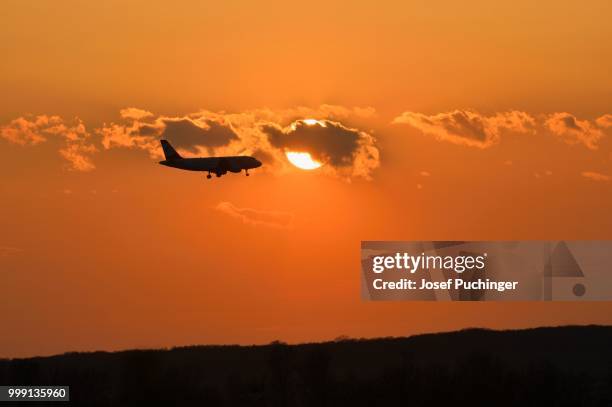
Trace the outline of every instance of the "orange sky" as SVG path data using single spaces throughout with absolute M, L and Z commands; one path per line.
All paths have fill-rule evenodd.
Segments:
M 537 239 L 610 239 L 612 192 L 612 27 L 608 24 L 611 2 L 403 2 L 257 2 L 226 1 L 222 4 L 138 2 L 69 2 L 11 1 L 3 3 L 0 24 L 0 215 L 0 356 L 25 356 L 83 350 L 173 346 L 200 343 L 264 343 L 276 339 L 292 342 L 328 340 L 340 335 L 375 337 L 483 326 L 499 328 L 612 322 L 612 306 L 606 303 L 519 303 L 515 304 L 365 303 L 360 298 L 360 240 Z M 185 145 L 184 154 L 225 153 L 263 154 L 270 159 L 249 178 L 233 174 L 209 181 L 202 176 L 159 166 L 155 140 L 163 134 L 184 141 L 167 123 L 187 123 L 194 137 L 219 137 L 228 143 Z M 327 162 L 320 170 L 305 172 L 289 166 L 282 153 L 300 138 L 303 147 Z M 310 117 L 328 121 L 322 138 L 291 129 L 293 120 Z M 339 146 L 328 140 L 344 136 Z

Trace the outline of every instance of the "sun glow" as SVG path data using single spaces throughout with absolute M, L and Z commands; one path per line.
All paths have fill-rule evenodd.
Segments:
M 306 124 L 310 126 L 317 124 L 321 125 L 322 127 L 326 127 L 325 126 L 324 122 L 322 122 L 316 119 L 303 119 L 302 121 Z
M 310 154 L 306 152 L 286 152 L 286 155 L 290 163 L 297 167 L 301 169 L 308 170 L 313 170 L 318 168 L 322 166 L 320 162 L 313 160 Z

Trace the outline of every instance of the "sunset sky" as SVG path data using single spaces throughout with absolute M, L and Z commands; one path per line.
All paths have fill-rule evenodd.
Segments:
M 612 324 L 612 303 L 471 303 L 363 302 L 360 295 L 360 240 L 415 240 L 612 239 L 612 5 L 611 1 L 403 1 L 214 2 L 103 1 L 6 1 L 0 6 L 0 324 L 0 358 L 78 351 L 209 344 L 323 341 L 343 335 L 354 337 L 397 336 L 478 326 L 504 328 L 568 324 Z M 184 156 L 249 154 L 265 163 L 250 174 L 229 174 L 219 179 L 160 166 L 159 138 L 168 138 Z M 286 152 L 306 152 L 323 166 L 308 172 L 288 163 Z

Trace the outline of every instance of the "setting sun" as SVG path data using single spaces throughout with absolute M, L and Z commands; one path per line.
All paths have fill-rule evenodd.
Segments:
M 322 163 L 313 160 L 310 154 L 306 152 L 286 152 L 286 155 L 290 163 L 301 169 L 308 170 L 313 170 L 318 168 L 322 166 Z

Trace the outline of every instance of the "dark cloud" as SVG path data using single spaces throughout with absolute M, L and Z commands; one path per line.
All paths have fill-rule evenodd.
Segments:
M 303 121 L 297 121 L 285 129 L 272 125 L 263 126 L 263 130 L 267 135 L 272 146 L 284 149 L 310 153 L 315 160 L 331 164 L 335 166 L 347 166 L 352 164 L 354 155 L 357 151 L 362 134 L 357 130 L 347 128 L 339 123 L 325 120 L 312 124 L 308 124 Z
M 394 119 L 392 123 L 401 123 L 408 124 L 426 134 L 431 135 L 440 140 L 482 148 L 486 148 L 497 144 L 504 132 L 529 134 L 544 129 L 564 140 L 567 144 L 582 144 L 593 150 L 597 149 L 601 140 L 605 135 L 603 130 L 612 126 L 612 115 L 606 114 L 598 118 L 594 121 L 578 119 L 575 115 L 565 112 L 556 112 L 543 117 L 543 121 L 525 112 L 519 111 L 511 111 L 498 113 L 488 116 L 469 110 L 458 110 L 431 115 L 415 112 L 405 112 Z
M 603 116 L 595 123 L 588 120 L 580 120 L 572 114 L 564 112 L 550 114 L 545 122 L 545 126 L 556 136 L 561 137 L 567 144 L 583 144 L 588 148 L 593 150 L 597 149 L 600 141 L 605 136 L 598 126 L 598 123 L 604 124 L 605 116 Z
M 464 111 L 456 111 L 441 119 L 441 123 L 448 132 L 451 133 L 460 135 L 464 137 L 483 142 L 487 139 L 487 135 L 485 119 L 478 115 L 470 115 Z
M 581 130 L 581 126 L 578 126 L 576 118 L 573 116 L 568 114 L 560 118 L 562 122 L 568 129 Z
M 430 115 L 414 112 L 405 112 L 394 119 L 393 123 L 408 124 L 424 133 L 435 137 L 439 140 L 481 148 L 486 148 L 498 143 L 502 130 L 518 133 L 527 133 L 534 130 L 535 124 L 535 119 L 527 113 L 519 111 L 502 112 L 491 116 L 487 116 L 471 110 L 456 110 L 454 111 Z
M 135 136 L 153 136 L 159 133 L 159 127 L 149 124 L 143 124 L 141 125 L 137 125 L 139 126 L 135 129 L 131 131 L 130 135 Z
M 187 118 L 176 120 L 168 119 L 163 121 L 165 127 L 161 135 L 162 138 L 167 139 L 177 148 L 197 152 L 197 146 L 213 147 L 218 147 L 226 145 L 234 140 L 238 140 L 238 136 L 230 126 L 210 120 L 204 121 L 202 126 Z
M 371 179 L 371 172 L 380 165 L 379 154 L 375 138 L 366 132 L 344 126 L 330 117 L 351 117 L 353 121 L 374 116 L 375 112 L 373 108 L 351 108 L 325 105 L 315 109 L 298 107 L 293 109 L 282 110 L 260 109 L 234 113 L 203 111 L 177 117 L 149 115 L 147 111 L 132 108 L 122 113 L 122 123 L 110 123 L 95 132 L 102 136 L 103 148 L 133 148 L 147 151 L 153 159 L 161 158 L 160 138 L 166 138 L 178 149 L 196 155 L 251 155 L 266 163 L 264 170 L 296 170 L 288 161 L 285 152 L 290 149 L 308 152 L 316 159 L 327 165 L 320 172 L 348 179 L 356 177 Z
M 380 164 L 376 139 L 365 131 L 347 127 L 339 122 L 339 118 L 351 118 L 352 124 L 374 116 L 376 112 L 371 108 L 348 108 L 340 106 L 323 105 L 318 108 L 299 107 L 283 110 L 259 109 L 233 113 L 208 111 L 204 110 L 182 116 L 159 116 L 145 110 L 133 107 L 121 109 L 119 122 L 106 123 L 88 133 L 80 120 L 69 124 L 58 116 L 38 116 L 35 120 L 20 118 L 0 128 L 0 138 L 24 146 L 36 145 L 58 135 L 65 140 L 65 145 L 59 152 L 70 164 L 70 169 L 86 171 L 94 168 L 91 156 L 98 151 L 95 144 L 100 144 L 106 150 L 117 148 L 133 149 L 147 152 L 151 158 L 157 160 L 163 157 L 159 142 L 159 138 L 167 138 L 180 151 L 184 151 L 186 156 L 227 155 L 252 155 L 266 163 L 264 170 L 279 172 L 297 170 L 288 160 L 286 154 L 287 149 L 312 153 L 313 158 L 325 164 L 319 173 L 349 179 L 359 177 L 370 180 L 372 173 Z

